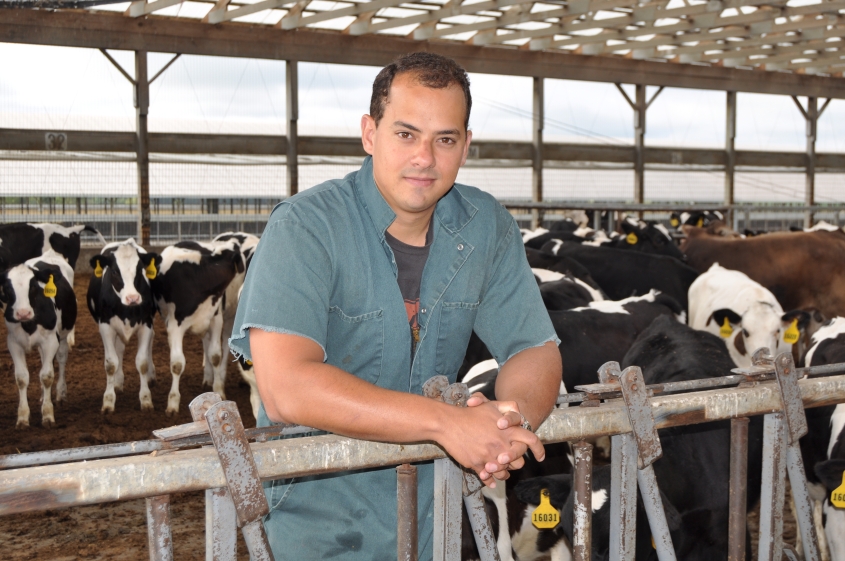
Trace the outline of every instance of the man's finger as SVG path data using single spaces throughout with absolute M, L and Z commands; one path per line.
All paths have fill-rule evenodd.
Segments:
M 520 469 L 525 465 L 525 461 L 524 457 L 519 457 L 508 465 L 508 469 L 511 470 L 516 470 Z
M 467 407 L 474 407 L 490 401 L 481 393 L 476 391 L 468 400 L 467 403 Z
M 503 415 L 497 422 L 497 427 L 501 429 L 505 429 L 514 426 L 521 426 L 522 422 L 522 418 L 520 414 L 516 412 L 512 411 L 506 411 Z
M 507 480 L 510 476 L 510 472 L 506 469 L 503 469 L 503 470 L 496 472 L 492 474 L 494 479 L 501 481 Z
M 538 437 L 533 433 L 525 429 L 514 427 L 514 436 L 512 441 L 512 445 L 520 443 L 528 446 L 531 450 L 535 458 L 539 461 L 543 461 L 545 458 L 545 451 L 543 446 Z

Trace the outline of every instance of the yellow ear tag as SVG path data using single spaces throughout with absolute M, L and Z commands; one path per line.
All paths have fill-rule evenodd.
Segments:
M 719 333 L 721 337 L 726 338 L 730 337 L 733 332 L 733 328 L 731 326 L 727 317 L 725 317 L 723 324 L 720 329 Z
M 98 259 L 95 263 L 96 265 L 94 269 L 94 274 L 96 278 L 101 278 L 103 275 L 103 270 L 100 264 L 100 263 Z
M 553 529 L 559 522 L 559 512 L 550 503 L 550 497 L 547 489 L 541 489 L 540 504 L 532 513 L 532 522 L 535 527 L 539 529 Z
M 790 326 L 784 333 L 783 339 L 785 343 L 790 344 L 794 344 L 799 340 L 800 334 L 797 324 L 798 324 L 798 320 L 794 319 Z
M 834 507 L 842 509 L 845 508 L 845 472 L 843 472 L 843 481 L 841 485 L 832 491 L 830 498 L 831 503 Z
M 628 244 L 633 245 L 634 245 L 638 242 L 638 238 L 636 234 L 632 232 L 626 236 L 626 240 Z
M 651 542 L 652 548 L 656 550 L 656 546 L 655 541 L 653 535 L 651 537 Z
M 246 366 L 250 366 L 250 368 L 253 364 L 254 363 L 250 360 L 246 360 L 245 362 Z
M 700 217 L 697 222 L 697 227 L 701 228 L 702 226 L 703 228 L 704 221 L 703 217 Z
M 154 261 L 151 261 L 149 265 L 145 268 L 145 274 L 148 279 L 155 279 L 157 275 L 157 272 Z
M 57 288 L 55 284 L 53 275 L 50 275 L 48 280 L 44 288 L 44 296 L 50 298 L 54 298 L 57 293 Z
M 678 219 L 676 218 L 671 218 L 670 221 L 670 225 L 673 227 L 677 227 L 680 223 Z

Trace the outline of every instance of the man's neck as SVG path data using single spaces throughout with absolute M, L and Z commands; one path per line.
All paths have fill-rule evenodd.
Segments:
M 421 247 L 425 245 L 426 241 L 426 235 L 428 231 L 434 208 L 430 212 L 409 217 L 398 215 L 391 225 L 387 228 L 387 232 L 395 238 L 408 245 Z

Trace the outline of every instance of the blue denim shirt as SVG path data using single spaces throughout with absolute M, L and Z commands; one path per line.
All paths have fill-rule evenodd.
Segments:
M 392 250 L 385 239 L 385 231 L 396 217 L 374 184 L 372 162 L 368 156 L 359 171 L 312 188 L 282 202 L 274 209 L 251 263 L 239 303 L 230 345 L 233 353 L 251 358 L 248 329 L 254 327 L 271 332 L 294 334 L 311 339 L 323 348 L 325 362 L 385 389 L 421 394 L 422 385 L 431 377 L 441 373 L 454 382 L 473 329 L 480 336 L 500 365 L 522 350 L 558 340 L 529 267 L 519 231 L 514 219 L 492 196 L 472 187 L 457 184 L 438 201 L 432 220 L 433 241 L 423 273 L 420 297 L 420 340 L 411 364 L 411 335 Z M 396 476 L 393 467 L 272 482 L 267 489 L 271 510 L 264 523 L 277 558 L 359 560 L 394 560 L 396 555 Z M 432 558 L 433 468 L 428 462 L 419 466 L 419 531 L 420 559 Z M 262 407 L 258 426 L 270 424 Z

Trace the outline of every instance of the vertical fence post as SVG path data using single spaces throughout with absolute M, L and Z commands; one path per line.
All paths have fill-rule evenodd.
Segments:
M 575 561 L 588 561 L 592 559 L 591 551 L 592 529 L 592 467 L 593 459 L 592 454 L 593 446 L 584 440 L 573 445 L 574 461 L 574 492 L 573 539 L 573 553 Z
M 634 165 L 635 171 L 634 202 L 638 204 L 644 203 L 644 153 L 645 149 L 644 142 L 646 127 L 646 111 L 647 107 L 646 96 L 646 86 L 643 84 L 636 84 L 635 111 L 635 158 Z M 641 219 L 643 214 L 641 211 L 639 215 Z
M 138 213 L 137 236 L 142 246 L 150 246 L 150 222 L 149 167 L 148 134 L 147 121 L 149 106 L 149 86 L 147 68 L 147 51 L 135 51 L 135 83 L 136 133 L 136 145 L 138 180 Z
M 532 172 L 532 201 L 540 203 L 543 199 L 543 139 L 544 117 L 544 79 L 540 77 L 533 77 L 533 115 L 532 138 L 533 149 Z M 543 213 L 541 209 L 533 209 L 532 214 L 532 228 L 536 229 L 541 225 Z
M 610 511 L 610 561 L 633 561 L 635 553 L 636 515 L 637 495 L 637 457 L 636 444 L 632 433 L 611 436 L 611 488 Z
M 760 517 L 758 559 L 762 561 L 780 561 L 783 549 L 783 515 L 785 480 L 785 458 L 786 436 L 784 417 L 783 413 L 773 413 L 764 416 L 764 429 L 761 504 Z
M 749 418 L 732 418 L 731 424 L 730 475 L 729 502 L 729 522 L 728 561 L 744 561 L 746 557 L 747 477 L 748 443 Z
M 417 483 L 417 468 L 409 464 L 402 464 L 396 468 L 397 474 L 397 557 L 398 561 L 418 561 L 418 523 L 417 510 L 418 506 Z
M 811 96 L 806 99 L 808 99 L 806 116 L 806 157 L 807 161 L 806 166 L 805 193 L 805 205 L 810 206 L 815 205 L 815 179 L 816 157 L 815 147 L 817 134 L 818 102 L 817 97 Z M 807 210 L 805 214 L 804 227 L 808 228 L 813 225 L 814 217 L 813 211 Z
M 286 60 L 286 99 L 287 125 L 286 129 L 287 143 L 286 163 L 287 169 L 288 196 L 293 196 L 299 192 L 298 156 L 298 62 L 294 60 Z
M 170 496 L 165 494 L 160 496 L 145 498 L 148 534 L 148 545 L 151 561 L 173 561 L 172 536 L 170 522 Z

